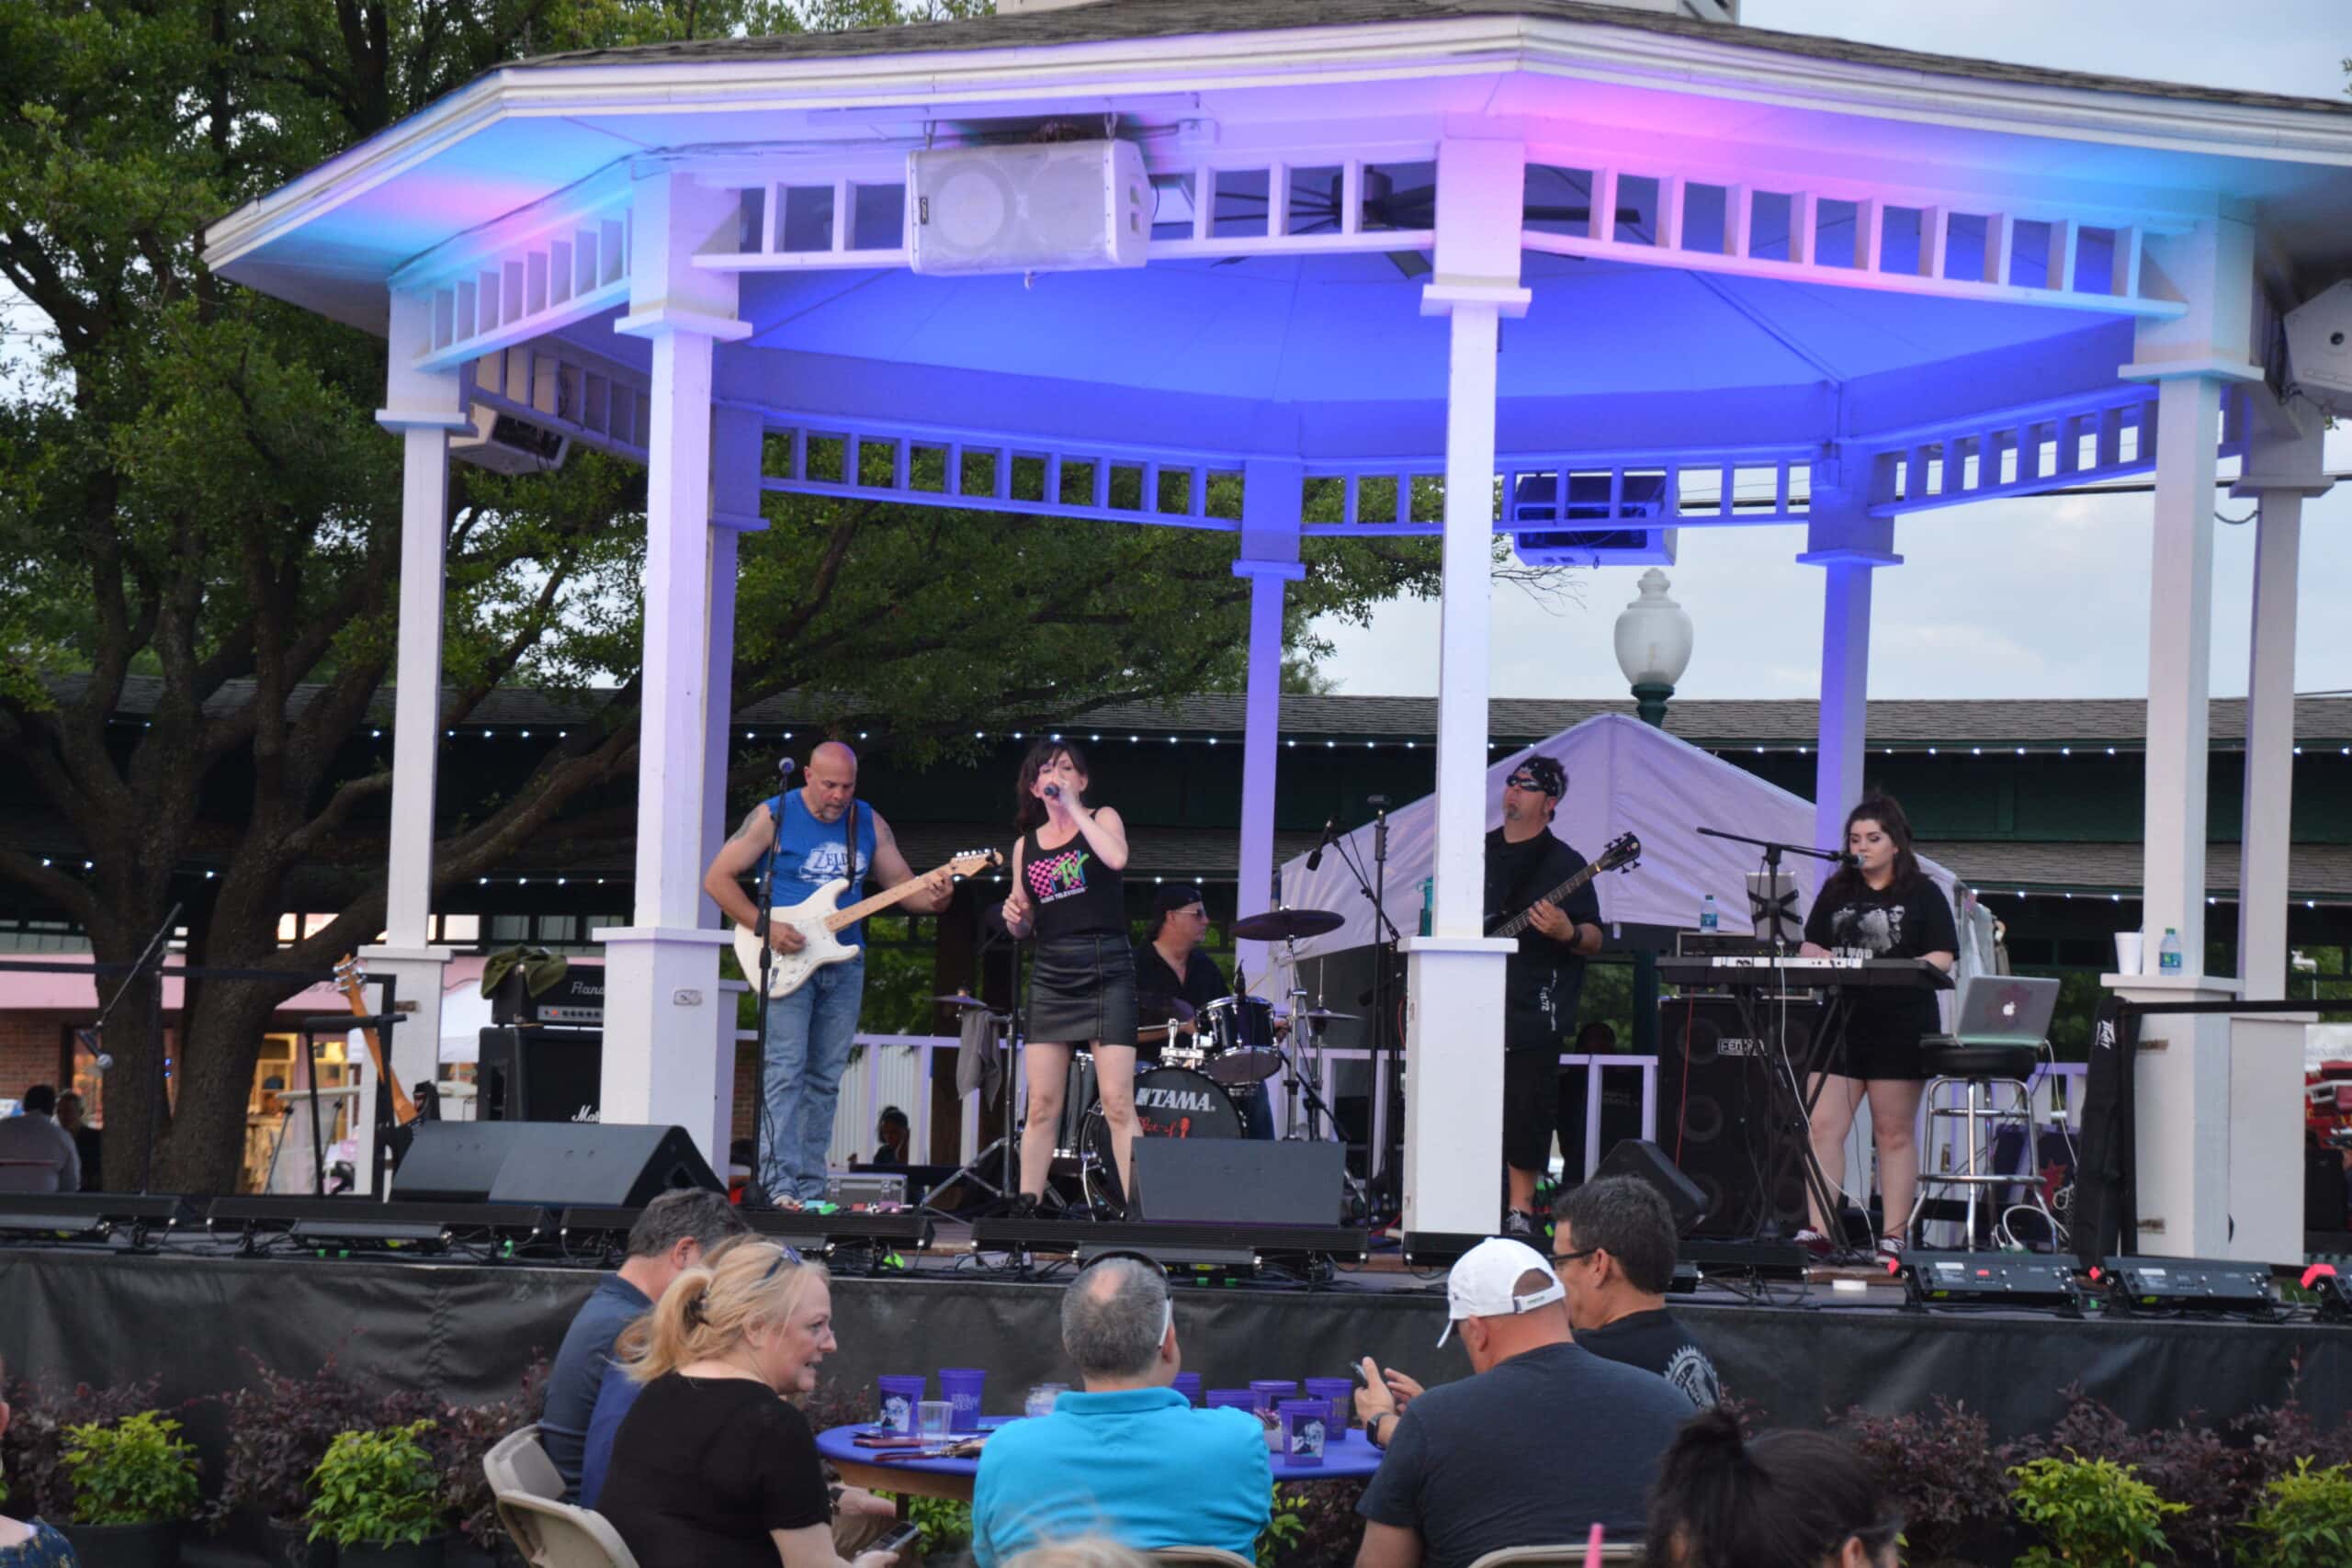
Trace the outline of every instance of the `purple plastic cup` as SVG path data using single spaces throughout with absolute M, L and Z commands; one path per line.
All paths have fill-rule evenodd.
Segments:
M 1201 1375 L 1194 1372 L 1180 1372 L 1175 1376 L 1172 1385 L 1176 1391 L 1183 1394 L 1195 1409 L 1203 1406 L 1203 1386 Z
M 1290 1467 L 1320 1466 L 1324 1461 L 1324 1450 L 1330 1433 L 1331 1402 L 1317 1398 L 1286 1400 L 1280 1404 L 1283 1454 Z
M 1300 1392 L 1297 1382 L 1292 1380 L 1252 1380 L 1250 1384 L 1255 1408 L 1269 1411 L 1276 1409 L 1280 1401 L 1296 1397 Z
M 1254 1408 L 1257 1396 L 1250 1389 L 1211 1389 L 1204 1392 L 1205 1408 L 1237 1408 L 1247 1410 Z
M 952 1430 L 960 1434 L 978 1431 L 986 1376 L 985 1369 L 942 1369 L 938 1374 L 942 1395 L 954 1408 Z
M 928 1380 L 922 1376 L 881 1376 L 876 1379 L 878 1396 L 876 1424 L 886 1430 L 903 1435 L 916 1435 L 916 1408 L 925 1397 Z
M 1334 1432 L 1352 1425 L 1354 1379 L 1308 1378 L 1303 1381 L 1306 1398 L 1325 1400 L 1329 1404 L 1329 1413 Z

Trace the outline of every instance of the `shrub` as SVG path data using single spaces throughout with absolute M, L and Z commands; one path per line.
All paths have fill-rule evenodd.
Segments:
M 489 1551 L 504 1538 L 483 1461 L 490 1450 L 509 1434 L 537 1420 L 545 1403 L 548 1363 L 542 1358 L 525 1370 L 517 1392 L 502 1400 L 481 1405 L 451 1405 L 443 1410 L 424 1441 L 440 1470 L 443 1510 L 471 1545 Z M 379 1427 L 401 1425 L 395 1418 L 380 1417 Z
M 1903 1516 L 1906 1557 L 1916 1562 L 1932 1562 L 1957 1555 L 1972 1537 L 2000 1528 L 2009 1508 L 2007 1467 L 2015 1455 L 2009 1446 L 1995 1447 L 1986 1418 L 1938 1396 L 1932 1412 L 1878 1416 L 1855 1406 L 1838 1418 L 1878 1487 Z
M 2132 1568 L 2169 1552 L 2161 1524 L 2166 1516 L 2186 1512 L 2185 1506 L 2162 1499 L 2154 1487 L 2135 1477 L 2132 1467 L 2107 1460 L 2072 1456 L 2036 1458 L 2009 1471 L 2018 1483 L 2010 1498 L 2018 1518 L 2047 1538 L 2048 1546 L 2036 1545 L 2017 1560 L 2018 1568 L 2052 1568 L 2062 1562 L 2098 1568 Z
M 1279 1568 L 1319 1568 L 1326 1564 L 1353 1562 L 1364 1526 L 1354 1510 L 1366 1483 L 1354 1478 L 1303 1483 L 1283 1483 L 1275 1487 L 1275 1509 L 1267 1534 L 1260 1539 L 1259 1562 Z M 1267 1545 L 1278 1527 L 1283 1539 L 1274 1539 L 1271 1553 Z M 1295 1534 L 1286 1521 L 1296 1521 Z
M 8 1399 L 13 1414 L 5 1436 L 0 1436 L 0 1476 L 5 1476 L 5 1499 L 12 1512 L 65 1521 L 73 1517 L 73 1479 L 63 1461 L 69 1427 L 110 1423 L 153 1407 L 160 1384 L 153 1379 L 133 1384 L 98 1389 L 82 1383 L 64 1393 L 28 1383 L 18 1383 Z
M 312 1476 L 311 1540 L 329 1539 L 341 1548 L 363 1544 L 418 1543 L 441 1531 L 446 1516 L 441 1500 L 441 1473 L 421 1438 L 435 1424 L 420 1419 L 405 1426 L 337 1434 Z
M 74 1496 L 72 1518 L 80 1525 L 107 1526 L 177 1522 L 193 1515 L 199 1498 L 195 1445 L 176 1436 L 182 1424 L 151 1409 L 113 1422 L 74 1425 L 67 1429 L 62 1460 L 71 1475 Z
M 910 1519 L 923 1530 L 922 1550 L 927 1555 L 945 1557 L 969 1549 L 973 1529 L 970 1504 L 956 1500 L 932 1497 L 914 1497 L 910 1504 Z
M 2293 1470 L 2268 1482 L 2261 1503 L 2247 1518 L 2245 1528 L 2253 1539 L 2240 1542 L 2240 1561 L 2249 1568 L 2322 1568 L 2352 1561 L 2352 1466 L 2339 1465 L 2313 1472 L 2309 1459 L 2302 1459 Z
M 289 1522 L 301 1520 L 310 1506 L 309 1482 L 338 1433 L 375 1426 L 375 1400 L 338 1371 L 332 1356 L 311 1376 L 280 1375 L 248 1350 L 251 1381 L 243 1387 L 215 1397 L 225 1412 L 228 1431 L 221 1466 L 221 1492 L 204 1517 L 216 1529 L 225 1525 L 233 1509 L 251 1508 L 268 1519 Z

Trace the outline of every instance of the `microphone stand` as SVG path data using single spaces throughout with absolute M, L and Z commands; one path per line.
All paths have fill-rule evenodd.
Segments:
M 758 1196 L 757 1208 L 775 1209 L 775 1195 L 766 1190 L 763 1172 L 775 1132 L 769 1116 L 767 1046 L 769 1016 L 773 999 L 769 992 L 775 952 L 769 941 L 773 915 L 774 880 L 783 826 L 784 798 L 795 765 L 789 757 L 780 760 L 778 804 L 772 828 L 772 840 L 760 881 L 754 930 L 760 954 L 756 982 L 755 1021 L 759 1070 L 756 1078 L 756 1102 L 754 1163 L 750 1190 Z
M 1364 897 L 1373 904 L 1376 923 L 1374 954 L 1373 1063 L 1386 1063 L 1385 1085 L 1375 1085 L 1375 1096 L 1387 1101 L 1384 1135 L 1372 1140 L 1366 1155 L 1372 1187 L 1384 1201 L 1394 1202 L 1397 1173 L 1388 1156 L 1393 1136 L 1401 1135 L 1402 1119 L 1398 1104 L 1401 1083 L 1397 1069 L 1397 1044 L 1393 1032 L 1394 961 L 1401 937 L 1385 908 L 1385 877 L 1388 830 L 1387 796 L 1378 794 L 1366 798 L 1374 812 L 1373 869 L 1369 878 L 1344 834 L 1331 840 Z
M 1792 853 L 1842 865 L 1850 858 L 1843 852 L 1826 851 L 1809 845 L 1764 840 L 1699 825 L 1694 830 L 1701 835 L 1758 846 L 1762 850 L 1762 863 L 1768 893 L 1775 887 L 1782 853 Z M 1772 928 L 1772 947 L 1776 956 L 1784 953 L 1787 944 L 1781 934 L 1781 910 L 1772 909 L 1768 911 L 1751 910 L 1751 920 L 1770 917 Z
M 168 1086 L 168 1072 L 164 1070 L 164 1047 L 160 1024 L 161 960 L 171 933 L 184 908 L 182 902 L 175 902 L 86 1033 L 102 1037 L 107 1018 L 153 962 L 155 972 L 152 977 L 157 988 L 154 1041 L 158 1055 L 147 1111 L 147 1130 L 139 1193 L 150 1194 L 153 1168 L 159 1134 L 159 1118 Z M 101 1052 L 93 1052 L 101 1074 L 111 1065 L 109 1055 Z

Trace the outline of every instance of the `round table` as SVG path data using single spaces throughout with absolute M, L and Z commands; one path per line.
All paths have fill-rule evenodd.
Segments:
M 878 1430 L 871 1423 L 830 1428 L 819 1434 L 816 1442 L 821 1455 L 835 1466 L 846 1483 L 869 1490 L 971 1502 L 979 1463 L 978 1459 L 933 1458 L 883 1461 L 877 1456 L 889 1450 L 857 1447 L 854 1438 Z M 1360 1429 L 1351 1428 L 1328 1439 L 1321 1464 L 1296 1464 L 1282 1452 L 1269 1452 L 1272 1479 L 1276 1483 L 1369 1478 L 1378 1468 L 1383 1451 L 1370 1444 Z M 1022 1417 L 982 1417 L 983 1429 L 993 1430 Z

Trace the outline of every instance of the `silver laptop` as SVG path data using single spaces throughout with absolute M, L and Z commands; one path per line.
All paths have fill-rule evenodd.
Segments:
M 1965 1044 L 2039 1046 L 2044 1043 L 2063 983 L 2057 978 L 1979 974 L 1964 979 L 1958 998 L 1954 1037 Z

